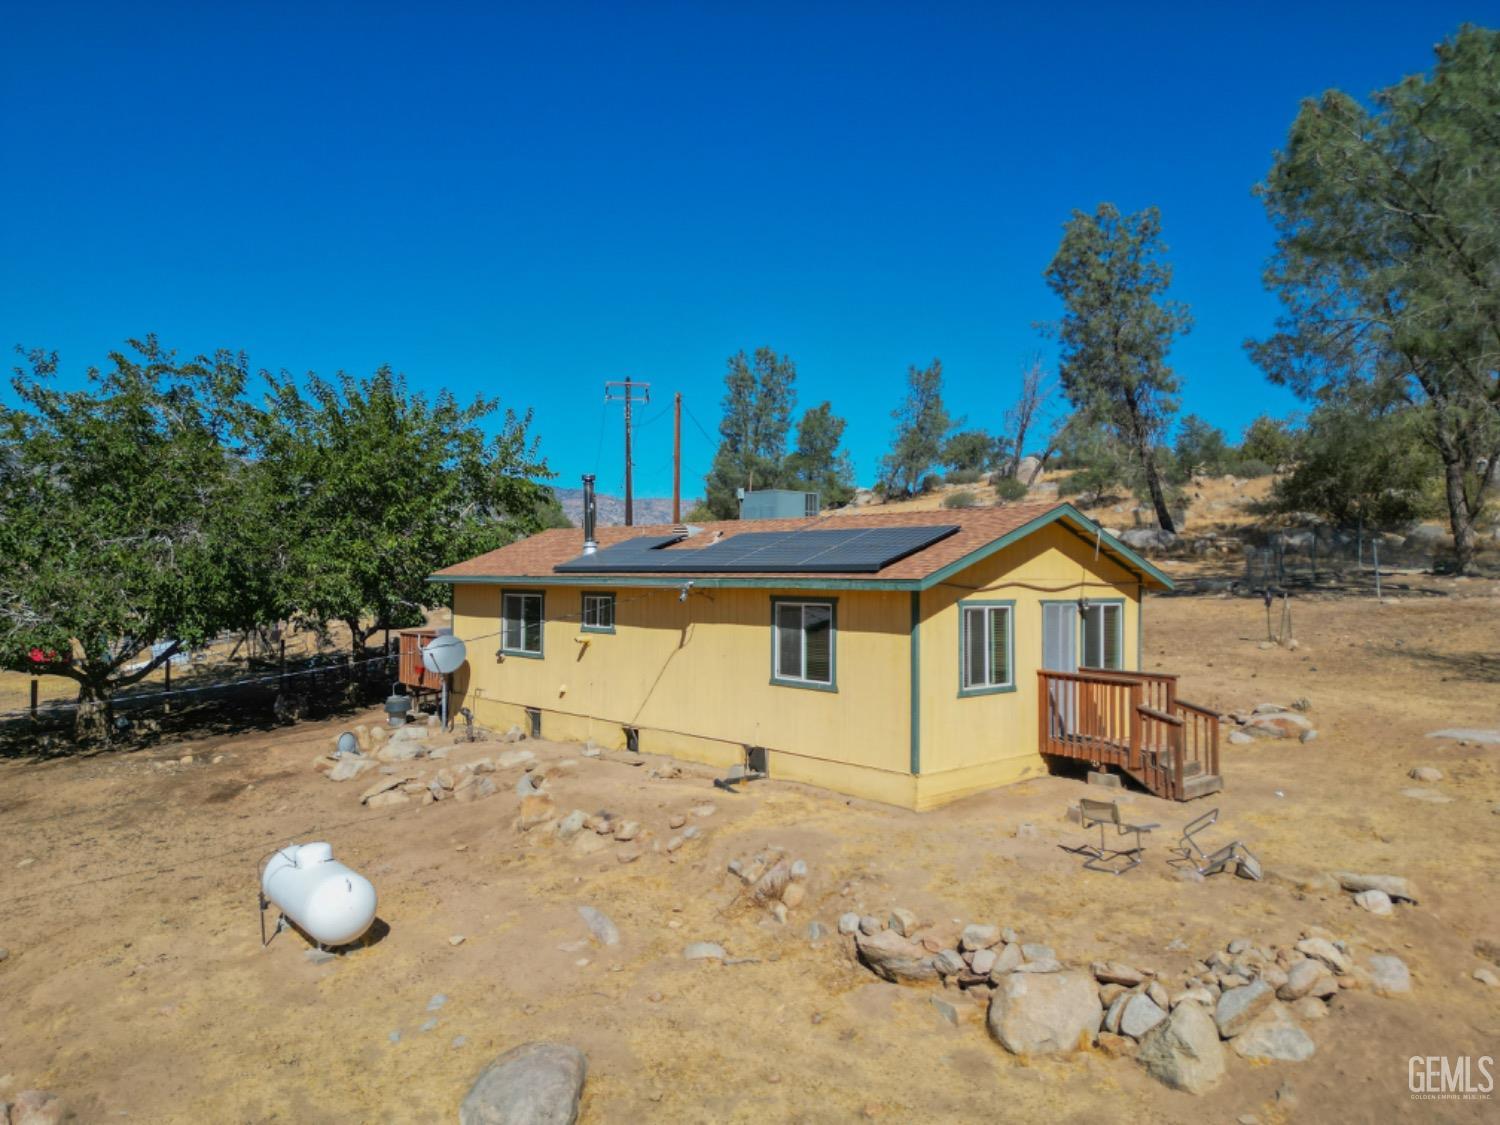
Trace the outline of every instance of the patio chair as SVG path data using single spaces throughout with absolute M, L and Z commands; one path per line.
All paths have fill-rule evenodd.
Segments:
M 1240 840 L 1234 840 L 1210 853 L 1199 844 L 1197 838 L 1201 833 L 1217 823 L 1221 809 L 1215 808 L 1184 825 L 1177 847 L 1172 849 L 1178 857 L 1168 862 L 1175 866 L 1186 866 L 1205 877 L 1233 868 L 1240 877 L 1259 881 L 1263 875 L 1260 862 Z
M 1082 798 L 1080 802 L 1081 823 L 1085 829 L 1097 825 L 1100 833 L 1099 846 L 1086 845 L 1074 850 L 1089 857 L 1084 864 L 1085 869 L 1117 875 L 1122 874 L 1140 865 L 1144 848 L 1143 835 L 1159 827 L 1159 824 L 1130 824 L 1123 821 L 1118 803 Z M 1109 848 L 1106 833 L 1110 825 L 1116 829 L 1115 838 L 1133 835 L 1134 845 L 1122 848 Z

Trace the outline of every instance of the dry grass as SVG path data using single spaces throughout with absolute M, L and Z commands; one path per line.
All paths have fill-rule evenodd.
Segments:
M 1469 979 L 1476 937 L 1500 937 L 1492 870 L 1500 751 L 1427 740 L 1425 732 L 1449 725 L 1500 727 L 1500 703 L 1483 656 L 1497 648 L 1493 584 L 1448 583 L 1443 596 L 1394 602 L 1304 600 L 1298 607 L 1299 651 L 1259 649 L 1259 605 L 1233 599 L 1158 599 L 1149 605 L 1146 664 L 1183 672 L 1182 695 L 1218 707 L 1308 696 L 1322 733 L 1317 742 L 1229 749 L 1223 835 L 1241 836 L 1278 872 L 1346 867 L 1405 873 L 1422 887 L 1422 904 L 1384 920 L 1359 912 L 1344 895 L 1300 892 L 1286 881 L 1179 883 L 1163 863 L 1173 830 L 1201 810 L 1131 795 L 1132 812 L 1163 823 L 1146 866 L 1120 880 L 1086 874 L 1060 846 L 1080 836 L 1062 813 L 1085 787 L 1062 778 L 1043 778 L 920 816 L 771 781 L 737 797 L 712 791 L 706 770 L 653 781 L 646 767 L 578 758 L 550 783 L 561 807 L 623 811 L 665 840 L 668 816 L 709 799 L 718 806 L 699 842 L 621 866 L 610 851 L 582 859 L 542 835 L 516 833 L 511 788 L 482 803 L 371 811 L 356 805 L 357 786 L 327 783 L 307 766 L 338 728 L 324 723 L 88 759 L 0 763 L 0 806 L 10 831 L 3 886 L 0 1049 L 11 1086 L 56 1089 L 87 1120 L 424 1121 L 450 1117 L 473 1075 L 493 1054 L 527 1039 L 575 1041 L 590 1055 L 585 1121 L 1232 1120 L 1243 1113 L 1284 1121 L 1273 1094 L 1286 1081 L 1297 1091 L 1296 1120 L 1384 1120 L 1407 1112 L 1406 1056 L 1494 1053 L 1496 995 Z M 932 919 L 991 919 L 1053 944 L 1065 960 L 1117 957 L 1172 972 L 1191 957 L 1166 950 L 1180 936 L 1196 955 L 1241 934 L 1285 942 L 1310 923 L 1347 935 L 1360 955 L 1393 950 L 1412 965 L 1416 992 L 1402 1000 L 1343 993 L 1329 1018 L 1309 1027 L 1319 1054 L 1303 1065 L 1231 1065 L 1229 1079 L 1201 1100 L 1164 1090 L 1129 1063 L 1086 1052 L 1065 1060 L 1016 1061 L 987 1038 L 976 1006 L 953 1028 L 928 1003 L 935 991 L 882 984 L 851 963 L 837 940 L 808 945 L 805 923 L 902 904 Z M 324 967 L 308 963 L 295 933 L 260 950 L 253 909 L 256 860 L 274 845 L 319 837 L 375 881 L 388 934 L 379 943 Z M 810 899 L 784 928 L 736 906 L 726 862 L 770 843 L 810 861 Z M 609 912 L 625 936 L 618 949 L 559 950 L 587 935 L 574 909 L 589 902 Z M 1436 805 L 1401 797 L 1413 764 L 1439 765 L 1451 803 Z M 683 944 L 716 939 L 753 965 L 692 965 L 680 959 Z M 1435 1120 L 1483 1120 L 1486 1102 L 1421 1104 Z M 535 743 L 548 763 L 574 757 L 577 748 Z M 424 1033 L 429 996 L 450 997 Z M 1015 836 L 1020 822 L 1037 824 L 1037 838 Z

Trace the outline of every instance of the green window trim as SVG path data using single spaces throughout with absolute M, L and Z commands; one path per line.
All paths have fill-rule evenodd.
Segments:
M 585 591 L 581 593 L 580 633 L 611 634 L 615 633 L 615 619 L 616 597 L 613 592 Z M 590 602 L 598 603 L 593 607 L 594 622 L 590 623 Z M 600 622 L 607 616 L 607 624 Z
M 1011 599 L 966 599 L 958 601 L 959 621 L 959 635 L 958 656 L 959 684 L 958 697 L 963 698 L 1012 692 L 1017 691 L 1014 653 L 1015 617 L 1015 601 Z M 983 618 L 991 623 L 997 615 L 992 611 L 1004 609 L 1005 631 L 1005 656 L 1008 675 L 1005 682 L 968 684 L 967 656 L 971 615 L 969 611 L 983 611 Z M 987 646 L 991 662 L 993 658 L 992 648 Z
M 545 609 L 545 591 L 518 589 L 501 589 L 501 642 L 500 651 L 502 655 L 531 659 L 544 659 L 546 614 Z M 521 599 L 524 606 L 526 600 L 534 600 L 537 604 L 537 645 L 534 650 L 524 647 L 513 647 L 508 643 L 511 639 L 511 627 L 507 612 L 511 598 Z M 515 619 L 519 624 L 524 646 L 526 625 L 524 608 L 520 617 Z
M 837 692 L 837 598 L 819 597 L 773 597 L 771 599 L 771 672 L 770 681 L 772 685 L 827 692 Z M 781 631 L 779 620 L 781 608 L 786 606 L 826 607 L 828 614 L 828 681 L 783 675 L 780 670 L 780 649 Z M 804 674 L 807 669 L 807 627 L 804 613 L 798 628 L 801 639 L 799 650 L 799 665 Z

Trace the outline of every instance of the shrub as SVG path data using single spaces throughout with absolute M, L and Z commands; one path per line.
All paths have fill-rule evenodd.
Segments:
M 998 499 L 1008 501 L 1015 501 L 1025 498 L 1028 494 L 1028 488 L 1022 481 L 1013 477 L 1003 477 L 995 480 L 994 485 L 995 492 Z
M 949 509 L 970 508 L 977 506 L 977 498 L 975 494 L 967 489 L 946 495 L 942 502 L 942 507 Z
M 1270 463 L 1254 458 L 1249 458 L 1233 462 L 1228 467 L 1228 471 L 1235 476 L 1247 479 L 1267 477 L 1274 474 L 1276 470 Z
M 936 474 L 928 474 L 921 479 L 918 488 L 918 492 L 924 494 L 933 492 L 940 486 L 942 482 L 940 477 Z
M 974 468 L 952 470 L 946 474 L 944 478 L 946 484 L 973 484 L 979 482 L 984 475 L 981 469 Z

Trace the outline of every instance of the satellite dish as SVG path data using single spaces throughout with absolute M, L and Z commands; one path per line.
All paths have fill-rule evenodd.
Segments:
M 421 649 L 424 668 L 436 674 L 444 675 L 457 671 L 466 661 L 466 646 L 462 640 L 450 634 L 444 634 L 436 637 Z

